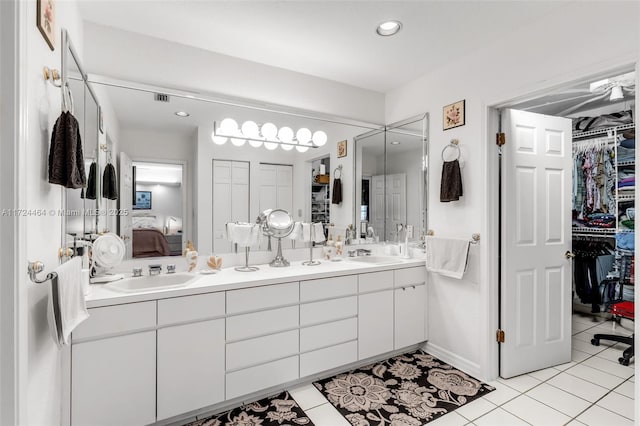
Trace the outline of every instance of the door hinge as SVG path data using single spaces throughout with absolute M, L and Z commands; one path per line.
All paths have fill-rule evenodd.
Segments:
M 498 343 L 504 343 L 505 341 L 505 334 L 504 330 L 498 329 L 496 333 L 496 339 Z
M 500 147 L 501 147 L 506 144 L 506 138 L 505 133 L 496 133 L 496 145 Z

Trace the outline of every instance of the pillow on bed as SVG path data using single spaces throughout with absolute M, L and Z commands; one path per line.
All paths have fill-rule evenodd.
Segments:
M 132 219 L 132 225 L 134 229 L 140 229 L 157 228 L 157 222 L 155 216 L 133 216 Z

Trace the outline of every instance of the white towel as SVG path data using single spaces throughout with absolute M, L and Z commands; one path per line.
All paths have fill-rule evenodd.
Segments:
M 312 224 L 314 228 L 314 234 L 313 238 L 314 242 L 319 243 L 321 243 L 325 241 L 324 228 L 322 223 L 315 223 L 313 224 Z
M 259 225 L 247 223 L 226 223 L 227 231 L 227 237 L 230 242 L 242 247 L 252 246 L 257 242 L 259 234 Z
M 57 278 L 53 279 L 49 288 L 49 298 L 47 312 L 51 333 L 54 339 L 59 346 L 69 344 L 72 331 L 82 322 L 89 317 L 82 286 L 81 257 L 76 257 L 58 267 L 55 271 Z
M 426 267 L 428 271 L 437 273 L 441 275 L 458 279 L 462 278 L 466 269 L 470 243 L 468 239 L 441 238 L 428 236 L 426 238 Z
M 294 225 L 292 232 L 286 237 L 292 240 L 299 240 L 304 241 L 303 238 L 302 223 L 300 222 L 295 222 Z

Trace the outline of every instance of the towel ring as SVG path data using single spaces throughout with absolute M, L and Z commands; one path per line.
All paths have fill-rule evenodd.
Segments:
M 460 157 L 461 152 L 459 147 L 458 145 L 459 141 L 456 139 L 452 139 L 449 144 L 444 147 L 441 154 L 442 160 L 445 161 L 445 159 L 444 155 L 447 149 L 453 149 L 457 150 L 457 155 L 452 161 L 458 160 Z
M 341 179 L 342 175 L 342 171 L 343 167 L 342 165 L 339 165 L 334 171 L 333 175 L 334 179 Z

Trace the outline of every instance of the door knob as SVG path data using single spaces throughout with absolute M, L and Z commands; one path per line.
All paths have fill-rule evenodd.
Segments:
M 572 259 L 576 257 L 576 256 L 573 252 L 569 251 L 566 251 L 564 255 L 566 259 Z

